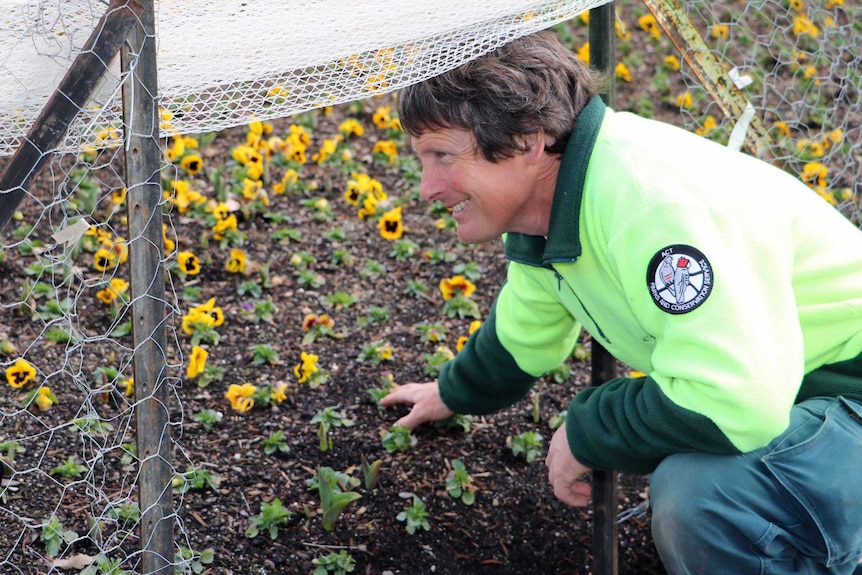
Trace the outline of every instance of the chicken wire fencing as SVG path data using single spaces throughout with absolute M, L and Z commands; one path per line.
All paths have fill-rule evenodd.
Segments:
M 140 16 L 142 1 L 52 0 L 7 0 L 0 3 L 0 165 L 6 176 L 22 150 L 50 140 L 44 132 L 61 132 L 48 148 L 38 150 L 39 175 L 15 165 L 26 186 L 1 190 L 0 212 L 10 216 L 0 241 L 0 364 L 6 376 L 0 398 L 0 573 L 134 573 L 200 572 L 208 564 L 207 550 L 193 549 L 180 514 L 141 501 L 145 482 L 157 501 L 166 493 L 174 493 L 173 509 L 181 509 L 183 493 L 196 481 L 206 481 L 207 472 L 184 453 L 182 436 L 188 415 L 182 412 L 179 390 L 200 360 L 187 336 L 189 327 L 218 327 L 223 311 L 210 300 L 188 308 L 175 287 L 175 278 L 189 276 L 200 262 L 182 248 L 182 213 L 211 199 L 183 187 L 182 181 L 196 172 L 194 148 L 207 133 L 387 93 L 454 67 L 522 35 L 551 27 L 605 2 L 601 0 L 441 2 L 347 2 L 328 0 L 284 3 L 223 0 L 196 3 L 162 0 L 154 11 L 158 70 L 158 116 L 161 151 L 156 172 L 130 182 L 130 165 L 141 150 L 140 139 L 155 127 L 141 125 L 140 110 L 129 106 L 134 91 L 148 90 L 138 77 L 146 66 L 138 45 L 126 46 L 127 65 L 94 49 L 90 42 L 111 30 L 104 16 L 127 7 Z M 140 410 L 153 403 L 170 417 L 163 427 L 145 430 L 170 443 L 168 482 L 149 476 L 143 463 L 165 457 L 140 454 Z M 165 220 L 160 238 L 133 231 L 136 208 L 129 207 L 134 188 L 154 182 L 170 182 L 144 224 Z M 155 308 L 164 314 L 164 341 L 134 333 L 139 318 L 135 308 L 153 297 L 151 287 L 165 283 L 164 295 Z M 135 377 L 145 347 L 154 348 L 162 363 L 150 361 L 168 392 L 163 398 L 141 393 Z M 176 528 L 168 551 L 151 548 L 152 532 L 141 527 L 153 513 Z M 104 73 L 82 101 L 80 70 L 69 73 L 83 55 Z M 142 277 L 129 256 L 141 245 L 156 256 L 147 264 L 152 274 Z M 217 211 L 216 220 L 226 224 L 213 235 L 216 242 L 235 231 L 236 216 Z M 77 101 L 73 122 L 65 126 L 48 108 L 67 106 Z M 292 161 L 305 163 L 304 142 L 294 142 L 304 148 Z
M 126 72 L 113 60 L 94 94 L 79 111 L 66 136 L 44 154 L 45 164 L 0 237 L 0 364 L 7 378 L 0 395 L 0 573 L 142 572 L 139 485 L 142 480 L 136 443 L 133 360 L 138 350 L 131 337 L 129 246 L 142 238 L 130 236 L 126 204 L 126 142 L 123 138 L 122 90 L 135 72 L 134 62 Z M 520 36 L 563 23 L 605 1 L 382 1 L 373 3 L 336 1 L 268 2 L 162 0 L 156 9 L 161 181 L 194 181 L 194 154 L 186 152 L 208 133 L 386 93 L 445 71 Z M 693 0 L 681 5 L 673 2 L 617 3 L 617 81 L 650 82 L 644 96 L 627 106 L 644 115 L 669 102 L 680 110 L 679 124 L 724 144 L 739 145 L 741 134 L 759 122 L 764 127 L 757 153 L 796 174 L 850 219 L 859 223 L 860 193 L 860 4 L 844 0 L 716 2 Z M 109 5 L 95 0 L 0 0 L 0 169 L 9 162 Z M 173 281 L 197 263 L 177 246 L 187 203 L 201 200 L 174 187 L 157 206 L 164 214 L 163 250 L 154 267 L 166 270 L 166 380 L 169 390 L 172 484 L 157 487 L 175 491 L 174 508 L 181 508 L 184 487 L 200 468 L 183 451 L 182 433 L 186 422 L 178 392 L 195 361 L 181 319 L 190 315 Z M 173 515 L 176 537 L 169 567 L 183 573 L 200 569 L 205 550 L 193 549 L 180 515 Z M 702 74 L 729 79 L 738 89 L 734 106 Z M 219 321 L 220 310 L 208 301 L 196 306 L 198 321 Z M 662 29 L 669 12 L 676 30 Z M 573 49 L 583 48 L 585 36 L 574 39 Z M 686 89 L 676 90 L 678 74 Z

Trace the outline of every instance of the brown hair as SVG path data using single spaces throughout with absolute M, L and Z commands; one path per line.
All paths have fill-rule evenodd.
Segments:
M 555 141 L 545 149 L 549 153 L 562 154 L 577 117 L 590 98 L 602 88 L 603 80 L 557 40 L 551 32 L 539 32 L 516 40 L 457 68 L 401 90 L 398 96 L 399 118 L 404 129 L 409 135 L 417 136 L 428 130 L 440 128 L 458 128 L 473 132 L 480 152 L 489 162 L 511 157 L 525 149 L 522 136 L 542 130 Z

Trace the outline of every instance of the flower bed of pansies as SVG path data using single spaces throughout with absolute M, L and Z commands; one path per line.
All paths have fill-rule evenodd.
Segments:
M 368 573 L 587 573 L 592 563 L 590 511 L 568 508 L 556 501 L 547 485 L 541 455 L 571 396 L 588 381 L 588 341 L 563 365 L 540 380 L 531 394 L 510 409 L 483 418 L 458 418 L 411 432 L 392 426 L 405 409 L 383 410 L 378 402 L 392 385 L 432 379 L 481 323 L 506 272 L 500 245 L 466 246 L 456 240 L 453 220 L 442 206 L 423 203 L 418 196 L 419 168 L 399 127 L 391 96 L 211 134 L 171 136 L 166 144 L 164 244 L 173 317 L 168 349 L 178 404 L 170 407 L 178 428 L 173 487 L 179 517 L 177 547 L 188 566 L 213 573 L 333 573 L 354 571 Z M 92 379 L 97 410 L 115 415 L 127 409 L 135 390 L 127 359 L 129 283 L 126 240 L 110 230 L 123 229 L 124 192 L 118 188 L 90 209 L 102 220 L 83 237 L 74 265 L 90 278 L 73 303 L 56 297 L 29 279 L 38 259 L 27 249 L 0 261 L 0 292 L 27 294 L 27 306 L 0 308 L 0 346 L 8 386 L 0 398 L 5 413 L 24 406 L 34 417 L 5 419 L 14 438 L 39 433 L 28 427 L 76 425 L 98 435 L 99 421 L 79 421 L 80 391 L 65 380 L 44 381 L 34 366 L 62 365 L 69 334 L 43 329 L 34 317 L 68 313 L 72 304 L 83 332 L 100 340 L 81 361 Z M 618 106 L 678 123 L 680 110 L 696 106 L 678 75 L 680 64 L 650 16 L 642 15 L 617 28 L 623 57 L 616 67 Z M 42 451 L 2 452 L 18 465 L 42 468 L 3 503 L 8 516 L 46 522 L 56 514 L 58 529 L 87 533 L 86 512 L 93 496 L 76 480 L 84 475 L 73 441 Z M 0 546 L 0 557 L 25 570 L 50 552 L 70 556 L 100 552 L 84 539 L 50 548 L 35 529 L 21 539 L 22 521 L 0 521 L 0 541 L 15 541 L 15 549 Z M 620 573 L 662 573 L 650 539 L 648 521 L 636 516 L 620 525 Z M 809 160 L 801 176 L 829 201 L 842 199 L 825 187 L 828 169 L 815 161 L 843 138 L 835 129 L 819 139 L 787 144 Z M 641 503 L 645 478 L 622 475 L 620 511 Z M 123 443 L 123 455 L 106 481 L 120 480 L 135 468 L 130 444 Z M 75 199 L 83 205 L 100 183 L 83 173 Z M 719 137 L 715 118 L 706 115 L 697 130 L 706 137 Z M 133 554 L 139 542 L 131 535 L 115 557 Z M 652 85 L 631 80 L 652 65 Z M 63 485 L 61 503 L 39 495 Z M 22 207 L 21 229 L 37 206 Z M 776 134 L 791 138 L 786 125 L 774 124 Z M 710 32 L 718 42 L 728 33 L 719 27 Z M 164 114 L 162 129 L 170 134 L 170 114 Z M 589 51 L 579 41 L 574 46 L 585 59 Z M 582 21 L 559 31 L 570 34 Z

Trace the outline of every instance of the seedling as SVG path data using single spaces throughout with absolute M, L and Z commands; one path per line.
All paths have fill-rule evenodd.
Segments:
M 200 552 L 181 546 L 175 554 L 175 573 L 187 573 L 189 569 L 196 575 L 202 574 L 208 565 L 212 564 L 214 560 L 214 549 L 206 549 Z
M 65 530 L 56 515 L 52 515 L 49 521 L 42 526 L 42 530 L 40 536 L 40 541 L 45 545 L 46 553 L 53 557 L 57 557 L 61 548 L 64 544 L 68 544 L 77 539 L 77 533 L 71 531 Z
M 478 281 L 482 276 L 482 270 L 480 266 L 474 262 L 463 263 L 453 266 L 453 271 L 455 274 L 459 274 L 474 282 Z
M 376 460 L 369 464 L 364 454 L 361 454 L 361 468 L 363 473 L 365 489 L 372 491 L 377 488 L 379 480 L 379 470 L 383 460 Z
M 290 451 L 290 448 L 284 438 L 284 434 L 282 430 L 279 430 L 269 436 L 261 442 L 265 453 L 269 455 L 275 454 L 277 452 L 282 453 L 286 453 Z
M 176 474 L 172 481 L 172 485 L 174 493 L 181 494 L 194 490 L 213 489 L 217 489 L 220 484 L 221 478 L 209 471 L 204 469 L 200 469 L 190 466 L 185 473 Z
M 441 428 L 461 428 L 465 433 L 469 433 L 471 429 L 473 417 L 470 415 L 456 414 L 448 418 L 434 422 L 434 426 Z
M 433 378 L 439 375 L 440 370 L 444 364 L 454 358 L 454 354 L 447 346 L 438 346 L 433 354 L 422 354 L 423 358 L 426 362 L 423 372 L 426 375 Z
M 370 363 L 374 365 L 378 365 L 384 361 L 390 361 L 392 358 L 392 350 L 390 345 L 383 341 L 375 341 L 370 344 L 365 346 L 362 348 L 358 357 L 358 361 L 362 363 Z
M 402 452 L 406 451 L 416 443 L 416 440 L 408 427 L 395 424 L 385 434 L 382 439 L 382 444 L 388 453 L 393 453 L 397 451 Z
M 260 366 L 268 364 L 271 365 L 276 365 L 280 364 L 279 356 L 277 351 L 267 344 L 256 344 L 252 349 L 252 361 L 254 365 Z
M 396 517 L 398 521 L 406 522 L 406 529 L 409 534 L 414 534 L 417 529 L 430 530 L 430 525 L 427 519 L 429 515 L 424 504 L 419 497 L 413 494 L 413 502 L 411 506 L 405 507 L 403 511 L 399 513 Z
M 336 309 L 349 308 L 358 302 L 357 298 L 346 292 L 338 291 L 325 297 L 327 302 Z
M 521 455 L 525 457 L 528 463 L 533 462 L 542 452 L 543 437 L 538 433 L 534 431 L 527 431 L 511 438 L 510 445 L 513 455 L 517 456 Z
M 443 324 L 437 323 L 424 323 L 420 324 L 416 324 L 414 327 L 420 334 L 420 341 L 423 343 L 438 343 L 446 340 L 448 335 L 448 329 Z
M 336 410 L 338 406 L 331 406 L 325 408 L 314 416 L 311 421 L 312 424 L 318 423 L 318 434 L 320 450 L 325 451 L 332 448 L 332 439 L 329 435 L 329 431 L 331 427 L 350 427 L 354 425 L 354 421 L 345 417 Z
M 196 422 L 201 424 L 205 429 L 209 430 L 221 422 L 223 418 L 223 413 L 221 412 L 210 409 L 206 409 L 194 415 L 193 420 Z
M 279 527 L 287 524 L 289 520 L 295 513 L 285 508 L 279 498 L 275 498 L 271 503 L 262 502 L 259 514 L 251 516 L 251 525 L 246 529 L 245 534 L 247 538 L 253 538 L 262 532 L 267 532 L 272 540 L 277 539 Z
M 329 553 L 328 555 L 318 558 L 312 560 L 312 563 L 317 566 L 311 575 L 326 575 L 330 573 L 337 575 L 344 575 L 349 572 L 353 572 L 355 568 L 355 560 L 346 551 L 342 550 L 337 553 Z
M 446 483 L 446 489 L 449 495 L 456 499 L 460 499 L 465 505 L 472 505 L 475 500 L 475 492 L 477 489 L 472 482 L 472 478 L 467 471 L 463 463 L 460 459 L 452 459 L 451 464 L 452 468 L 447 476 Z
M 549 425 L 552 430 L 555 430 L 561 427 L 566 422 L 567 414 L 567 410 L 562 410 L 553 416 L 549 421 Z
M 76 479 L 82 476 L 87 471 L 87 467 L 79 463 L 76 456 L 72 455 L 67 458 L 64 463 L 56 467 L 49 472 L 50 476 L 58 475 L 67 479 Z
M 322 515 L 322 525 L 326 531 L 332 531 L 337 520 L 343 509 L 352 502 L 360 498 L 362 496 L 356 492 L 348 491 L 344 492 L 339 489 L 328 478 L 323 475 L 325 473 L 324 469 L 328 469 L 332 471 L 330 468 L 318 468 L 318 490 L 321 501 Z
M 101 553 L 94 558 L 93 563 L 81 571 L 79 575 L 130 575 L 129 571 L 119 568 L 123 561 L 121 558 L 113 559 L 106 556 Z
M 413 256 L 418 252 L 420 248 L 419 244 L 412 240 L 404 238 L 397 241 L 394 245 L 389 255 L 399 261 L 405 261 Z

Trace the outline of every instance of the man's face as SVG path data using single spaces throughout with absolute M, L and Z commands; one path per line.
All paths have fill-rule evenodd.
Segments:
M 440 200 L 451 212 L 458 225 L 457 235 L 463 242 L 478 243 L 496 239 L 503 233 L 520 231 L 519 220 L 527 210 L 530 195 L 532 174 L 522 156 L 518 155 L 493 163 L 486 160 L 477 150 L 473 134 L 465 130 L 447 128 L 427 131 L 412 139 L 412 145 L 422 164 L 422 175 L 420 187 L 420 197 L 431 202 Z

